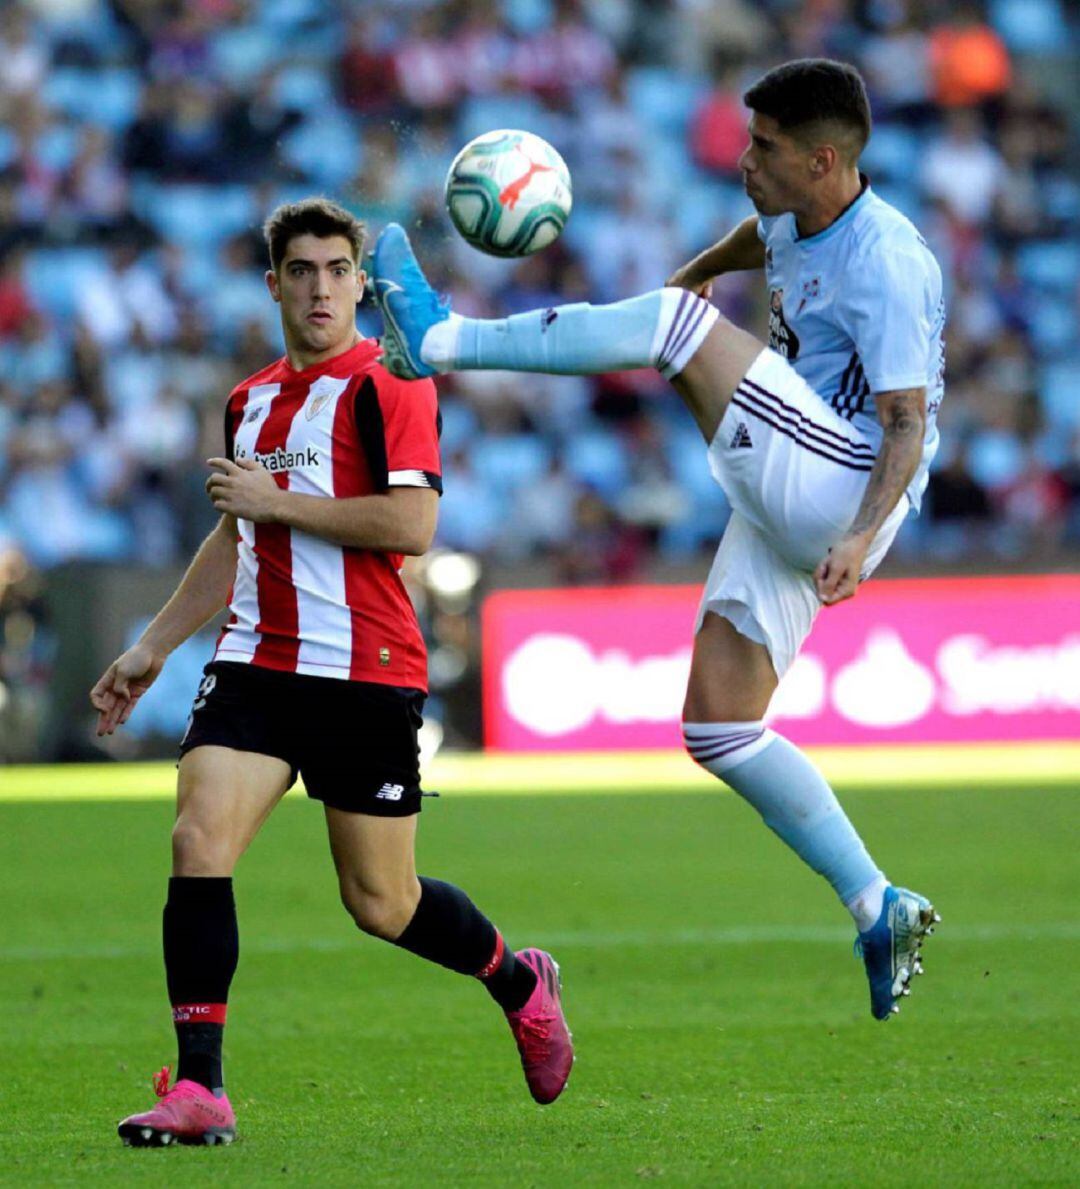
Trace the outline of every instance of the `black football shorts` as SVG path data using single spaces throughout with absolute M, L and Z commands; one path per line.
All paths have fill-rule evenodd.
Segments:
M 291 785 L 300 773 L 309 796 L 341 810 L 381 816 L 410 816 L 421 809 L 418 739 L 425 696 L 420 690 L 368 682 L 357 682 L 276 671 L 252 664 L 220 661 L 207 664 L 180 749 L 181 756 L 199 746 L 215 745 L 277 757 L 292 766 Z

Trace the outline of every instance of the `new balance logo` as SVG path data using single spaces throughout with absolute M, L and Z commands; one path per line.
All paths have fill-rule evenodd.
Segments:
M 399 801 L 403 798 L 404 786 L 397 784 L 385 783 L 375 795 L 377 799 L 381 799 L 391 801 Z
M 752 448 L 753 444 L 747 425 L 744 423 L 740 422 L 735 432 L 729 445 L 729 448 Z

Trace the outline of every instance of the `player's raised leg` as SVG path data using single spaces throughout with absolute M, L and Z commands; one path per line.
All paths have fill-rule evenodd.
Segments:
M 763 719 L 778 683 L 773 661 L 765 644 L 737 629 L 728 617 L 708 612 L 696 637 L 683 716 L 684 741 L 692 759 L 732 788 L 759 812 L 765 822 L 803 861 L 828 881 L 855 921 L 870 984 L 872 1014 L 882 1020 L 899 1010 L 896 1000 L 907 991 L 911 976 L 922 973 L 919 948 L 935 917 L 926 899 L 888 884 L 821 773 L 800 748 L 764 725 Z M 730 613 L 736 617 L 746 609 L 733 606 Z M 744 631 L 756 631 L 755 625 L 748 621 Z
M 462 890 L 438 880 L 416 875 L 414 853 L 417 817 L 383 817 L 325 807 L 330 841 L 344 906 L 361 929 L 453 971 L 479 979 L 505 1013 L 518 1046 L 528 1086 L 536 1102 L 554 1102 L 566 1084 L 573 1061 L 572 1043 L 561 1005 L 558 966 L 546 952 L 530 948 L 516 953 L 506 947 L 499 931 Z
M 222 1047 L 229 988 L 238 962 L 239 940 L 232 882 L 234 865 L 291 782 L 290 765 L 274 757 L 207 745 L 184 754 L 179 769 L 177 816 L 172 835 L 173 871 L 163 918 L 163 941 L 167 983 L 178 1043 L 178 1061 L 175 1086 L 168 1088 L 168 1067 L 154 1081 L 160 1101 L 149 1111 L 123 1119 L 117 1131 L 125 1143 L 135 1146 L 163 1146 L 173 1142 L 212 1144 L 231 1142 L 235 1136 L 235 1115 L 224 1090 Z
M 415 258 L 404 230 L 391 223 L 380 237 L 374 252 L 373 276 L 376 294 L 384 317 L 383 360 L 388 369 L 407 380 L 460 370 L 492 369 L 563 374 L 588 374 L 652 367 L 669 379 L 679 377 L 676 387 L 710 441 L 734 390 L 764 347 L 755 337 L 726 320 L 713 305 L 686 289 L 665 288 L 609 305 L 595 306 L 583 303 L 536 310 L 499 320 L 468 319 L 456 314 L 432 289 Z

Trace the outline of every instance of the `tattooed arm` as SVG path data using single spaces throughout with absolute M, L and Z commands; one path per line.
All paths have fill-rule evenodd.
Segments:
M 875 536 L 897 504 L 917 470 L 922 455 L 926 416 L 926 390 L 921 387 L 875 394 L 877 413 L 884 427 L 884 436 L 858 511 L 850 528 L 819 565 L 814 575 L 818 596 L 823 604 L 832 605 L 855 595 L 866 554 Z

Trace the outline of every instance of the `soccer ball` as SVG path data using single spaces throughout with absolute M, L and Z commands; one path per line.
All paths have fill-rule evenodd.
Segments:
M 456 156 L 449 169 L 445 186 L 445 203 L 455 227 L 470 245 L 488 254 L 501 257 L 524 257 L 550 245 L 560 235 L 572 208 L 570 173 L 558 152 L 542 138 L 526 131 L 498 130 L 481 135 L 468 143 Z

